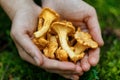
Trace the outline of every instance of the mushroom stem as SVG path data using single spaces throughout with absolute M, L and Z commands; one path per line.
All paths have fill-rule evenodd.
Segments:
M 46 20 L 43 25 L 41 29 L 34 33 L 36 38 L 40 37 L 47 32 L 49 28 L 52 21 L 48 20 Z
M 70 58 L 74 57 L 75 53 L 72 51 L 67 42 L 67 31 L 60 30 L 60 33 L 58 34 L 61 46 L 65 51 L 69 54 Z

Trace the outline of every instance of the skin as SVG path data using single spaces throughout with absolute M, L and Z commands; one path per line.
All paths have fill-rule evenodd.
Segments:
M 103 45 L 104 44 L 101 34 L 99 23 L 98 21 L 96 12 L 94 8 L 88 4 L 81 0 L 54 0 L 55 1 L 51 0 L 42 0 L 42 7 L 47 7 L 51 8 L 59 13 L 62 18 L 70 21 L 76 26 L 80 26 L 84 32 L 85 31 L 86 31 L 90 33 L 95 41 L 98 43 L 99 47 Z M 82 68 L 81 72 L 77 71 L 80 73 L 84 73 L 82 72 L 87 71 L 89 70 L 91 66 L 96 66 L 99 60 L 100 48 L 96 48 L 98 49 L 93 49 L 88 51 L 88 52 L 85 56 L 81 61 L 76 64 Z M 77 76 L 73 79 L 77 80 L 79 75 L 75 75 Z
M 12 22 L 11 32 L 11 36 L 16 45 L 17 48 L 20 56 L 22 59 L 32 64 L 44 69 L 49 72 L 56 73 L 64 77 L 69 79 L 78 80 L 80 75 L 82 75 L 84 71 L 88 71 L 89 70 L 91 66 L 95 66 L 98 63 L 99 59 L 99 48 L 94 50 L 90 50 L 86 56 L 79 62 L 76 64 L 74 64 L 70 62 L 61 62 L 56 60 L 52 60 L 45 57 L 34 44 L 31 39 L 32 39 L 33 33 L 35 30 L 37 26 L 37 24 L 38 16 L 41 10 L 41 7 L 37 6 L 33 1 L 34 0 L 9 0 L 11 1 L 5 0 L 0 0 L 0 4 L 10 18 Z M 77 26 L 82 26 L 83 28 L 84 29 L 90 32 L 93 37 L 93 39 L 97 41 L 100 46 L 104 45 L 103 44 L 103 41 L 101 35 L 97 18 L 96 13 L 94 8 L 84 2 L 80 0 L 63 0 L 65 1 L 59 0 L 54 0 L 56 1 L 48 0 L 44 0 L 42 4 L 43 4 L 43 8 L 47 6 L 57 11 L 63 18 L 71 21 Z M 84 26 L 87 25 L 88 27 Z M 72 6 L 72 7 L 70 6 L 71 4 Z M 63 14 L 64 11 L 64 16 Z M 77 15 L 72 15 L 75 14 Z

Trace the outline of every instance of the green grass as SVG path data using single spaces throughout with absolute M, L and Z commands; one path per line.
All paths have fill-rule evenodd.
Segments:
M 95 67 L 92 67 L 90 71 L 86 72 L 81 78 L 80 80 L 120 80 L 120 58 L 119 59 L 120 53 L 120 41 L 117 36 L 113 33 L 105 30 L 107 29 L 105 28 L 119 28 L 120 22 L 120 5 L 117 3 L 120 3 L 120 1 L 118 0 L 117 1 L 113 0 L 86 0 L 87 2 L 95 7 L 98 14 L 98 16 L 100 23 L 102 31 L 103 38 L 105 42 L 105 44 L 101 49 L 100 60 L 99 64 Z M 7 16 L 1 8 L 0 9 L 0 48 L 0 80 L 39 80 L 65 80 L 65 79 L 56 74 L 49 73 L 41 69 L 26 62 L 22 60 L 21 59 L 18 54 L 17 50 L 14 44 L 9 35 L 10 31 L 11 22 Z

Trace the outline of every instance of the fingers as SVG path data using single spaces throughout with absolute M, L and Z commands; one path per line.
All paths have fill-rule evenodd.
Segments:
M 97 17 L 96 13 L 93 9 L 93 14 L 90 15 L 88 19 L 85 20 L 85 21 L 87 24 L 90 32 L 93 37 L 93 38 L 97 43 L 98 41 L 99 46 L 102 46 L 104 44 L 101 34 L 100 28 Z
M 71 62 L 60 61 L 46 58 L 45 56 L 44 58 L 44 62 L 42 66 L 43 68 L 50 69 L 57 69 L 62 70 L 75 71 L 76 67 L 76 65 Z
M 32 64 L 37 66 L 37 64 L 36 64 L 34 59 L 23 50 L 25 49 L 22 48 L 15 42 L 17 48 L 20 56 L 21 56 L 22 59 Z
M 82 69 L 79 65 L 75 64 L 74 64 L 71 62 L 59 61 L 51 59 L 49 59 L 45 57 L 43 58 L 44 60 L 44 62 L 42 66 L 40 66 L 46 70 L 46 71 L 59 74 L 64 77 L 68 79 L 71 79 L 71 76 L 73 80 L 78 80 L 79 78 L 79 76 L 83 75 L 83 73 Z
M 100 48 L 96 48 L 98 49 L 91 50 L 89 51 L 89 55 L 88 60 L 91 66 L 96 66 L 96 65 L 99 61 L 100 54 L 99 56 L 100 52 Z
M 80 76 L 84 74 L 83 73 L 82 69 L 80 70 L 75 71 L 65 70 L 53 69 L 47 69 L 46 71 L 54 73 L 62 74 L 66 74 L 73 75 L 74 74 L 75 76 L 75 74 Z
M 83 70 L 84 71 L 88 71 L 89 70 L 91 66 L 96 66 L 99 61 L 99 58 L 100 48 L 95 49 L 91 50 L 90 50 L 88 54 L 84 55 L 86 56 L 82 58 L 84 59 L 81 60 L 81 66 Z
M 88 51 L 90 52 L 84 56 L 86 57 L 83 57 L 82 61 L 81 59 L 81 64 L 80 64 L 83 70 L 84 71 L 88 71 L 89 70 L 91 66 L 96 66 L 99 60 L 99 56 L 100 50 L 99 48 L 96 49 Z
M 83 58 L 82 60 L 81 58 L 81 66 L 83 70 L 84 71 L 88 71 L 89 70 L 91 66 L 88 61 L 89 56 L 86 54 Z
M 24 51 L 36 61 L 37 64 L 40 65 L 42 64 L 42 56 L 40 50 L 38 49 L 27 34 L 23 34 L 21 33 L 19 34 L 18 32 L 16 35 L 15 34 L 13 35 L 14 37 L 13 38 L 14 38 L 14 41 L 16 41 L 19 46 L 22 47 L 23 51 Z M 15 36 L 14 35 L 15 35 Z
M 59 74 L 64 77 L 68 79 L 78 80 L 79 79 L 79 75 L 80 77 L 83 73 L 82 69 L 77 65 L 77 66 L 74 64 L 70 62 L 63 62 L 55 60 L 49 59 L 45 57 L 44 58 L 44 62 L 42 66 L 42 68 L 46 69 L 46 71 Z
M 62 66 L 60 63 L 61 67 L 63 67 L 63 68 L 58 67 L 58 69 L 54 69 L 54 68 L 57 68 L 56 64 L 54 67 L 49 65 L 53 65 L 51 63 L 53 63 L 53 61 L 51 63 L 45 63 L 45 64 L 48 64 L 48 65 L 45 65 L 43 64 L 44 69 L 48 67 L 48 70 L 47 70 L 48 72 L 57 73 L 57 74 L 61 74 L 61 76 L 65 77 L 66 78 L 68 79 L 78 80 L 80 75 L 81 76 L 83 74 L 82 69 L 77 66 L 78 68 L 74 69 L 74 67 L 71 66 L 71 67 L 68 68 L 68 67 Z M 20 47 L 19 44 L 17 44 L 16 42 L 15 43 L 18 49 L 19 53 L 22 59 L 23 58 L 26 61 L 30 62 L 31 63 L 35 65 L 37 65 L 37 64 L 35 64 L 35 62 L 34 59 L 25 52 L 24 49 Z M 67 62 L 64 62 L 63 65 L 65 65 L 66 64 L 66 66 L 68 66 L 71 65 L 72 63 L 67 63 Z M 66 70 L 66 68 L 68 69 Z M 78 72 L 75 72 L 78 71 Z M 68 64 L 70 64 L 68 65 Z M 45 67 L 45 66 L 47 66 Z M 62 62 L 61 62 L 62 63 Z M 59 63 L 58 63 L 59 64 Z M 74 64 L 73 65 L 74 65 Z M 58 65 L 59 66 L 59 65 Z M 56 67 L 55 66 L 56 66 Z M 76 71 L 75 71 L 76 70 Z

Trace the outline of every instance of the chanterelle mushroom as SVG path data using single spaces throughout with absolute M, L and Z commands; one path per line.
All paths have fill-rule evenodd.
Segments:
M 48 35 L 49 40 L 48 38 L 49 41 L 48 46 L 47 44 L 46 48 L 43 49 L 44 55 L 50 58 L 55 59 L 55 54 L 54 54 L 56 50 L 58 47 L 58 43 L 56 37 L 49 34 Z
M 80 54 L 81 56 L 81 58 L 83 58 L 85 53 L 84 52 L 86 49 L 91 48 L 97 48 L 98 46 L 98 44 L 94 41 L 92 39 L 89 33 L 80 31 L 80 29 L 78 29 L 75 34 L 75 36 L 74 34 L 76 41 L 77 39 L 77 42 L 74 47 L 75 48 L 75 52 L 74 50 L 75 54 Z
M 67 42 L 67 37 L 69 34 L 73 34 L 75 32 L 75 28 L 74 27 L 71 23 L 72 22 L 66 22 L 68 21 L 64 22 L 54 22 L 51 27 L 53 31 L 54 31 L 58 34 L 60 43 L 62 48 L 67 52 L 71 60 L 75 62 L 78 60 L 80 60 L 78 59 L 82 56 L 78 55 L 74 55 L 76 54 L 72 51 L 74 50 L 71 50 L 71 49 Z
M 47 32 L 52 22 L 58 19 L 59 17 L 59 15 L 55 12 L 52 10 L 48 8 L 44 8 L 41 13 L 39 17 L 41 19 L 43 19 L 43 23 L 44 21 L 42 28 L 36 32 L 34 34 L 35 37 L 38 38 L 40 37 Z
M 55 55 L 56 53 L 56 58 L 62 61 L 68 61 L 68 55 L 66 51 L 60 47 L 56 50 Z
M 74 36 L 77 41 L 78 42 L 83 45 L 88 47 L 89 48 L 97 48 L 98 46 L 97 42 L 93 41 L 91 35 L 90 34 L 86 32 L 82 32 L 80 29 L 80 27 L 76 32 Z
M 46 46 L 48 43 L 48 42 L 45 37 L 46 37 L 46 32 L 44 35 L 38 38 L 33 37 L 35 38 L 33 38 L 33 42 L 37 45 L 40 50 L 43 50 Z M 43 23 L 43 19 L 39 18 L 38 25 L 38 27 L 37 31 L 41 29 L 43 24 L 41 23 Z
M 44 37 L 40 37 L 42 38 L 34 38 L 33 41 L 37 46 L 40 50 L 42 50 L 47 46 L 48 42 Z

